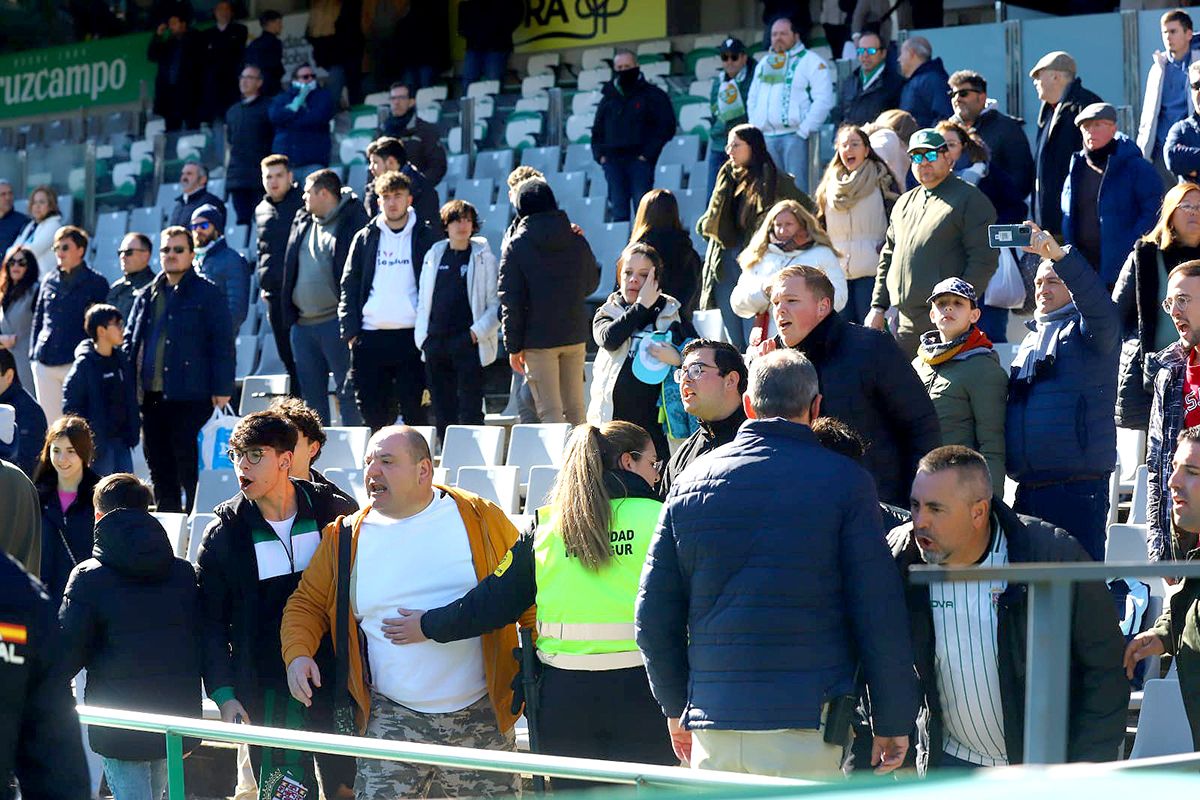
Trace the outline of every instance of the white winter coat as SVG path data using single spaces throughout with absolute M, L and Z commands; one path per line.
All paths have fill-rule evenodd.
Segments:
M 586 417 L 588 423 L 598 426 L 613 419 L 613 394 L 616 382 L 630 349 L 631 337 L 615 350 L 611 351 L 599 346 L 594 362 L 591 394 Z M 680 302 L 664 293 L 665 305 L 655 320 L 653 331 L 664 332 L 680 321 Z M 627 309 L 618 302 L 621 293 L 615 291 L 602 306 L 597 309 L 596 316 L 605 315 L 613 319 L 622 316 Z
M 1155 51 L 1152 56 L 1152 62 L 1147 75 L 1145 92 L 1136 142 L 1144 157 L 1153 162 L 1155 155 L 1152 151 L 1157 135 L 1157 122 L 1162 100 L 1163 76 L 1168 54 L 1161 51 Z M 1190 57 L 1193 62 L 1200 58 L 1200 50 L 1194 37 Z M 1194 111 L 1191 88 L 1185 90 L 1189 115 Z
M 825 228 L 836 249 L 842 254 L 840 264 L 848 280 L 874 276 L 878 269 L 879 254 L 886 237 L 888 220 L 882 191 L 877 190 L 868 194 L 847 210 L 840 211 L 827 201 L 824 206 Z
M 481 365 L 488 366 L 497 359 L 499 332 L 498 263 L 486 239 L 481 236 L 473 236 L 470 241 L 471 256 L 468 261 L 466 279 L 473 320 L 470 329 L 476 334 Z M 431 306 L 437 271 L 442 257 L 449 245 L 449 240 L 441 240 L 430 247 L 423 261 L 418 288 L 418 303 L 414 333 L 415 346 L 420 350 L 427 336 Z
M 763 76 L 769 61 L 779 55 L 769 51 L 762 55 L 756 67 L 747 99 L 748 121 L 767 136 L 794 133 L 806 138 L 825 123 L 836 102 L 832 70 L 822 58 L 799 43 L 786 53 L 787 62 L 782 73 L 792 79 L 773 83 L 764 83 Z
M 730 307 L 741 318 L 751 318 L 770 309 L 770 300 L 765 290 L 774 276 L 787 266 L 796 265 L 811 266 L 822 270 L 830 280 L 834 289 L 834 310 L 840 311 L 845 305 L 848 297 L 847 280 L 837 257 L 832 250 L 823 245 L 814 245 L 807 249 L 786 253 L 773 244 L 769 244 L 766 254 L 749 269 L 742 269 L 737 284 L 730 295 Z M 769 336 L 776 333 L 773 317 L 769 322 Z
M 57 264 L 53 248 L 54 237 L 57 231 L 63 224 L 62 217 L 58 215 L 50 215 L 40 223 L 36 223 L 31 219 L 21 231 L 10 248 L 9 252 L 18 247 L 25 247 L 32 251 L 38 264 L 41 281 L 45 281 L 50 275 L 54 274 Z

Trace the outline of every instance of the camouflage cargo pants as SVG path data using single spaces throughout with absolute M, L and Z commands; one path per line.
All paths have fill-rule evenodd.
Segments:
M 461 711 L 442 714 L 424 714 L 413 711 L 373 692 L 371 696 L 372 705 L 366 735 L 371 738 L 509 751 L 515 750 L 515 735 L 513 731 L 501 733 L 487 695 Z M 393 800 L 397 798 L 456 797 L 493 797 L 520 793 L 519 776 L 505 773 L 472 771 L 373 759 L 359 759 L 354 789 L 356 800 Z

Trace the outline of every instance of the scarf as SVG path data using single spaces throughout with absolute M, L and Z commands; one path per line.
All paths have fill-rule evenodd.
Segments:
M 768 238 L 769 244 L 775 247 L 783 253 L 788 253 L 795 252 L 802 249 L 807 249 L 811 247 L 815 244 L 815 240 L 810 238 L 809 241 L 802 245 L 796 242 L 795 239 L 790 239 L 785 242 L 780 242 L 772 231 Z
M 1027 337 L 1022 343 L 1014 359 L 1012 366 L 1014 379 L 1031 383 L 1044 364 L 1048 366 L 1052 365 L 1056 357 L 1059 334 L 1066 325 L 1075 319 L 1079 313 L 1073 301 L 1060 308 L 1045 315 L 1035 313 L 1034 337 Z
M 949 342 L 942 342 L 938 331 L 929 331 L 922 335 L 918 354 L 925 363 L 935 366 L 954 359 L 963 359 L 979 350 L 992 349 L 992 343 L 983 331 L 973 324 L 970 328 Z
M 893 189 L 894 181 L 891 171 L 882 163 L 869 159 L 861 164 L 858 169 L 840 175 L 833 181 L 829 191 L 829 200 L 836 210 L 846 212 L 872 191 L 878 190 L 882 192 L 885 201 L 894 200 L 899 196 Z

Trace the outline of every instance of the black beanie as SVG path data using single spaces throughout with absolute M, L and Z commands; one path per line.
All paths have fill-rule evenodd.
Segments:
M 558 207 L 556 199 L 549 185 L 543 180 L 535 178 L 524 181 L 519 185 L 515 204 L 518 217 L 523 218 L 533 214 L 546 212 L 557 211 Z

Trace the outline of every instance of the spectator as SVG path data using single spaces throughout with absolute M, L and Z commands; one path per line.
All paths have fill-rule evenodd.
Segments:
M 1153 227 L 1163 196 L 1162 183 L 1153 181 L 1153 167 L 1140 153 L 1135 144 L 1117 131 L 1116 110 L 1110 105 L 1102 103 L 1088 106 L 1076 118 L 1075 123 L 1082 131 L 1083 149 L 1072 157 L 1062 197 L 1062 233 L 1065 243 L 1074 244 L 1089 263 L 1094 265 L 1110 291 L 1115 283 L 1122 263 L 1137 239 Z
M 1062 233 L 1061 196 L 1073 156 L 1082 148 L 1082 136 L 1074 121 L 1083 108 L 1102 101 L 1099 96 L 1084 88 L 1081 80 L 1077 76 L 1076 62 L 1067 52 L 1052 51 L 1041 58 L 1029 73 L 1041 103 L 1039 111 L 1034 149 L 1035 163 L 1035 183 L 1033 195 L 1033 218 L 1042 228 L 1055 234 Z
M 864 455 L 869 445 L 853 428 L 835 417 L 827 416 L 819 416 L 810 427 L 818 443 L 826 449 L 849 458 L 857 464 L 862 464 Z M 884 536 L 895 527 L 907 523 L 911 518 L 910 513 L 905 509 L 880 501 L 879 507 L 882 524 L 882 532 Z M 853 747 L 856 750 L 864 744 L 869 744 L 870 732 L 869 726 L 861 717 L 855 721 L 856 737 Z M 869 763 L 869 754 L 864 746 L 862 753 L 853 753 L 858 764 Z M 860 735 L 863 741 L 859 742 Z
M 911 162 L 906 151 L 907 143 L 918 128 L 911 114 L 898 109 L 891 109 L 880 114 L 875 121 L 864 127 L 864 132 L 868 134 L 870 145 L 891 169 L 901 189 L 912 188 L 915 182 L 911 174 Z
M 338 318 L 339 300 L 354 236 L 368 223 L 365 212 L 351 188 L 342 186 L 335 172 L 323 168 L 309 175 L 305 182 L 304 210 L 297 213 L 288 238 L 280 283 L 282 300 L 281 329 L 287 333 L 297 372 L 299 394 L 318 414 L 325 425 L 332 424 L 328 396 L 329 377 L 332 373 L 344 425 L 361 424 L 352 383 L 348 378 L 352 355 L 340 333 Z
M 293 70 L 291 85 L 272 100 L 269 110 L 269 118 L 275 130 L 271 151 L 288 156 L 299 178 L 303 178 L 315 170 L 328 165 L 332 143 L 329 124 L 337 110 L 334 99 L 329 91 L 319 86 L 314 68 L 309 63 L 302 63 Z
M 603 168 L 608 189 L 608 210 L 613 221 L 628 221 L 645 193 L 653 186 L 655 168 L 661 151 L 676 131 L 675 115 L 666 92 L 646 80 L 641 72 L 636 54 L 622 47 L 613 58 L 614 79 L 604 85 L 592 128 L 591 145 L 594 158 Z
M 0 457 L 20 467 L 31 478 L 37 465 L 38 455 L 44 442 L 47 425 L 46 415 L 21 382 L 15 364 L 15 358 L 10 350 L 0 350 L 0 405 L 10 405 L 15 411 L 15 428 L 13 440 L 9 445 L 0 440 Z
M 380 213 L 379 203 L 373 187 L 374 179 L 388 172 L 400 172 L 408 177 L 411 185 L 412 207 L 421 223 L 431 225 L 440 235 L 440 210 L 438 194 L 435 186 L 409 161 L 406 148 L 399 140 L 389 137 L 380 137 L 369 144 L 366 151 L 370 176 L 364 194 L 364 202 L 368 215 L 374 216 Z
M 522 535 L 505 556 L 506 567 L 485 579 L 460 598 L 437 609 L 407 612 L 395 641 L 407 645 L 430 640 L 443 643 L 461 640 L 520 622 L 528 624 L 537 597 L 536 613 L 541 620 L 536 646 L 540 666 L 537 732 L 540 753 L 669 765 L 677 764 L 633 636 L 635 589 L 662 505 L 655 488 L 659 455 L 646 431 L 628 422 L 615 421 L 600 426 L 582 425 L 571 434 L 561 474 L 547 505 L 539 509 L 536 529 Z M 601 786 L 596 782 L 553 778 L 555 791 Z M 628 630 L 618 635 L 588 634 L 585 629 L 598 621 Z
M 1145 360 L 1148 355 L 1162 351 L 1179 339 L 1171 314 L 1161 310 L 1156 300 L 1166 295 L 1167 274 L 1177 266 L 1200 258 L 1200 184 L 1188 182 L 1175 185 L 1166 194 L 1162 211 L 1154 228 L 1135 243 L 1121 270 L 1113 295 L 1121 320 L 1124 341 L 1121 352 L 1115 418 L 1118 427 L 1147 431 L 1153 393 L 1147 386 L 1145 376 Z
M 245 223 L 253 219 L 256 207 L 263 198 L 260 170 L 261 161 L 270 155 L 274 132 L 268 113 L 270 100 L 262 95 L 263 76 L 261 68 L 253 64 L 242 67 L 238 80 L 241 99 L 225 110 L 226 134 L 229 145 L 229 156 L 226 171 L 226 185 L 238 221 Z
M 0 519 L 0 552 L 9 556 L 32 575 L 39 573 L 41 554 L 40 501 L 37 492 L 26 473 L 17 465 L 8 461 L 0 460 L 0 504 L 9 512 Z
M 922 335 L 920 349 L 912 365 L 928 392 L 938 416 L 942 443 L 957 445 L 979 452 L 986 460 L 994 496 L 1004 497 L 1005 463 L 1005 411 L 1008 378 L 985 332 L 978 327 L 980 312 L 974 287 L 960 278 L 950 278 L 936 284 L 930 299 L 930 320 L 936 328 Z
M 730 130 L 727 148 L 730 160 L 721 167 L 707 210 L 696 223 L 696 231 L 708 241 L 702 276 L 700 308 L 719 308 L 728 339 L 740 350 L 745 350 L 748 330 L 729 304 L 729 299 L 741 273 L 735 260 L 751 237 L 761 226 L 769 210 L 779 201 L 787 199 L 799 200 L 810 212 L 816 213 L 816 205 L 797 185 L 791 174 L 784 172 L 768 151 L 763 132 L 751 125 L 741 125 Z
M 40 267 L 49 265 L 54 259 L 54 243 L 56 233 L 63 223 L 57 196 L 52 187 L 45 185 L 34 187 L 31 193 L 28 206 L 29 220 L 5 253 L 17 247 L 24 247 L 29 249 Z
M 902 507 L 919 459 L 940 444 L 939 425 L 935 408 L 911 366 L 886 334 L 846 322 L 832 310 L 833 288 L 827 276 L 815 267 L 790 266 L 778 273 L 771 295 L 773 315 L 779 334 L 762 345 L 761 351 L 786 348 L 797 349 L 813 362 L 822 383 L 821 413 L 839 418 L 872 444 L 862 464 L 874 476 L 880 500 Z
M 1200 325 L 1193 325 L 1199 315 L 1190 306 L 1192 299 L 1200 295 L 1200 263 L 1185 261 L 1172 269 L 1168 276 L 1161 307 L 1171 318 L 1177 339 L 1161 351 L 1148 354 L 1145 360 L 1146 380 L 1153 385 L 1153 399 L 1150 413 L 1146 464 L 1148 469 L 1147 535 L 1148 555 L 1151 561 L 1178 560 L 1188 555 L 1174 535 L 1171 525 L 1173 501 L 1169 481 L 1173 469 L 1174 447 L 1180 433 L 1200 417 L 1200 405 L 1195 401 L 1199 391 L 1193 379 L 1196 369 L 1195 347 L 1200 341 Z
M 0 254 L 6 253 L 16 240 L 18 235 L 30 221 L 29 217 L 14 209 L 14 191 L 12 183 L 8 179 L 0 178 Z
M 854 463 L 819 446 L 808 426 L 821 406 L 816 370 L 803 355 L 787 351 L 763 356 L 752 365 L 744 407 L 749 418 L 730 445 L 719 448 L 678 477 L 666 503 L 644 567 L 636 608 L 637 636 L 654 693 L 668 721 L 676 754 L 695 768 L 807 777 L 839 773 L 842 746 L 849 730 L 822 730 L 830 702 L 853 691 L 859 668 L 870 688 L 874 765 L 888 773 L 903 763 L 917 703 L 911 648 L 902 616 L 903 591 L 879 534 L 879 511 L 870 475 Z M 739 533 L 735 556 L 726 545 L 736 516 Z M 793 522 L 806 520 L 805 536 L 793 536 Z M 790 491 L 778 492 L 780 475 L 786 475 Z
M 5 798 L 15 796 L 13 779 L 19 782 L 22 797 L 61 800 L 86 797 L 90 791 L 89 776 L 72 697 L 67 683 L 59 675 L 58 666 L 61 650 L 55 609 L 34 576 L 23 570 L 17 560 L 0 556 L 0 617 L 19 621 L 22 662 L 5 666 L 5 681 L 0 686 L 0 769 L 3 776 Z
M 110 288 L 105 302 L 116 307 L 120 312 L 123 319 L 128 319 L 134 302 L 138 294 L 153 281 L 155 274 L 149 265 L 152 245 L 149 237 L 142 233 L 130 232 L 123 237 L 118 251 L 123 277 L 113 282 Z
M 1019 483 L 1013 509 L 1067 529 L 1094 560 L 1103 561 L 1106 535 L 1109 472 L 1116 461 L 1116 432 L 1113 417 L 1116 395 L 1116 374 L 1120 345 L 1120 319 L 1099 277 L 1076 249 L 1059 247 L 1051 235 L 1034 225 L 1031 252 L 1043 257 L 1034 281 L 1036 305 L 1032 330 L 1022 342 L 1011 367 L 1005 431 L 1008 475 Z
M 888 166 L 872 148 L 867 134 L 860 128 L 850 125 L 842 125 L 835 136 L 835 152 L 817 188 L 814 199 L 820 210 L 819 217 L 828 232 L 831 248 L 840 254 L 840 267 L 847 280 L 847 299 L 840 313 L 849 322 L 860 324 L 870 310 L 870 301 L 874 288 L 879 252 L 885 241 L 888 224 L 888 215 L 899 194 L 899 188 Z
M 282 284 L 288 239 L 294 219 L 304 205 L 303 192 L 294 181 L 288 156 L 273 154 L 261 160 L 262 186 L 266 193 L 255 209 L 254 219 L 257 231 L 257 273 L 261 298 L 266 303 L 268 318 L 281 360 L 289 376 L 292 395 L 298 392 L 299 382 L 290 343 L 290 332 L 284 321 L 285 298 L 282 294 Z
M 219 209 L 222 215 L 227 214 L 224 202 L 218 197 L 207 189 L 209 176 L 207 168 L 199 161 L 189 161 L 181 168 L 179 184 L 181 195 L 177 196 L 167 219 L 167 227 L 179 226 L 186 227 L 190 224 L 194 211 L 204 205 L 209 205 Z
M 747 100 L 749 122 L 764 134 L 767 149 L 775 165 L 782 171 L 794 176 L 796 186 L 805 193 L 809 190 L 808 157 L 808 138 L 824 124 L 835 104 L 832 72 L 820 55 L 806 49 L 789 18 L 778 18 L 770 25 L 771 48 L 757 64 Z
M 663 261 L 660 290 L 679 301 L 681 318 L 690 322 L 697 303 L 701 268 L 701 262 L 689 235 L 681 221 L 677 199 L 673 193 L 664 189 L 652 189 L 641 198 L 632 228 L 630 243 L 643 243 L 653 247 Z
M 1163 150 L 1165 162 L 1169 171 L 1181 181 L 1196 181 L 1200 174 L 1200 111 L 1194 110 L 1183 119 L 1175 123 L 1168 132 Z M 1187 67 L 1190 104 L 1193 109 L 1198 107 L 1197 101 L 1200 97 L 1200 60 Z
M 214 25 L 200 32 L 199 36 L 203 55 L 202 103 L 201 122 L 211 122 L 224 118 L 226 111 L 239 100 L 240 81 L 238 77 L 241 68 L 248 35 L 246 26 L 235 21 L 231 0 L 219 0 L 213 8 Z
M 1182 697 L 1194 741 L 1200 741 L 1200 714 L 1195 687 L 1195 663 L 1187 657 L 1179 658 L 1197 639 L 1197 578 L 1186 577 L 1179 588 L 1165 602 L 1165 608 L 1151 629 L 1137 635 L 1127 646 L 1124 657 L 1127 677 L 1132 680 L 1137 662 L 1150 656 L 1171 655 L 1176 661 Z M 1200 429 L 1190 427 L 1180 432 L 1175 450 L 1169 482 L 1171 492 L 1182 501 L 1171 508 L 1172 529 L 1179 540 L 1177 550 L 1187 554 L 1188 561 L 1193 561 L 1197 553 L 1197 535 L 1195 531 L 1200 530 L 1200 522 L 1194 509 L 1200 508 L 1200 496 L 1197 492 L 1196 476 L 1200 470 Z
M 739 39 L 731 37 L 724 39 L 719 49 L 722 69 L 714 75 L 710 92 L 710 101 L 712 122 L 708 147 L 708 192 L 711 197 L 720 167 L 729 159 L 725 148 L 729 131 L 748 122 L 747 100 L 757 62 L 749 56 L 745 44 Z
M 851 22 L 851 31 L 878 31 L 885 42 L 892 41 L 894 33 L 900 30 L 909 31 L 929 27 L 941 27 L 943 23 L 942 2 L 932 2 L 924 3 L 906 2 L 894 3 L 887 0 L 857 0 L 852 11 Z M 914 25 L 914 18 L 921 21 Z
M 202 715 L 197 609 L 196 575 L 192 564 L 174 555 L 165 529 L 148 511 L 152 498 L 149 488 L 131 474 L 120 474 L 101 479 L 94 489 L 95 545 L 72 570 L 60 612 L 63 654 L 60 677 L 64 682 L 84 667 L 89 671 L 85 699 L 89 705 L 196 718 Z M 167 758 L 162 736 L 102 727 L 88 727 L 90 748 L 103 758 L 105 776 L 114 797 L 161 797 L 167 783 Z M 147 664 L 146 652 L 155 654 Z
M 950 101 L 955 113 L 951 120 L 960 124 L 968 130 L 973 129 L 986 145 L 990 155 L 989 162 L 992 168 L 1008 177 L 1022 200 L 1034 190 L 1035 168 L 1029 142 L 1024 131 L 1024 120 L 1001 112 L 996 101 L 988 97 L 986 80 L 977 72 L 961 69 L 949 76 Z
M 225 220 L 223 211 L 215 206 L 205 205 L 196 209 L 192 215 L 190 228 L 194 241 L 195 267 L 199 275 L 220 288 L 226 297 L 235 337 L 248 313 L 250 267 L 242 256 L 230 247 L 223 235 Z
M 344 88 L 347 92 L 350 107 L 361 104 L 364 99 L 362 84 L 362 57 L 364 42 L 361 20 L 361 3 L 338 0 L 317 0 L 311 4 L 305 37 L 311 45 L 315 63 L 327 71 L 326 87 L 332 96 L 335 107 L 340 109 Z
M 997 266 L 996 252 L 988 247 L 987 228 L 996 218 L 995 209 L 982 192 L 952 174 L 953 166 L 944 137 L 934 129 L 923 129 L 912 136 L 908 145 L 914 175 L 920 185 L 902 195 L 893 209 L 884 246 L 881 251 L 871 309 L 864 324 L 881 330 L 885 327 L 884 312 L 894 304 L 899 310 L 897 339 L 906 355 L 913 357 L 919 344 L 918 325 L 927 313 L 925 306 L 935 283 L 947 277 L 961 277 L 973 286 L 986 287 Z
M 516 213 L 520 221 L 503 251 L 499 267 L 499 294 L 504 341 L 513 372 L 524 375 L 533 395 L 541 423 L 569 422 L 576 425 L 584 421 L 583 375 L 588 327 L 584 302 L 599 282 L 600 268 L 585 238 L 574 231 L 566 214 L 560 210 L 547 182 L 530 178 L 517 186 Z
M 59 419 L 49 427 L 34 471 L 33 482 L 38 491 L 42 510 L 41 580 L 53 603 L 61 605 L 68 578 L 73 567 L 90 556 L 93 543 L 94 514 L 91 496 L 99 478 L 90 467 L 94 451 L 92 433 L 86 421 L 79 417 L 67 416 Z
M 510 206 L 516 209 L 517 191 L 520 185 L 527 180 L 536 178 L 545 182 L 547 178 L 541 171 L 527 165 L 517 165 L 509 174 L 506 179 L 507 197 Z M 502 238 L 500 250 L 503 253 L 521 221 L 521 216 L 514 214 Z M 572 228 L 575 229 L 579 227 L 572 222 Z
M 458 7 L 458 35 L 465 41 L 466 51 L 462 69 L 462 85 L 464 94 L 471 83 L 480 80 L 495 80 L 503 82 L 509 57 L 513 50 L 513 33 L 525 20 L 525 5 L 519 0 L 464 0 Z
M 455 488 L 434 487 L 432 458 L 423 435 L 405 426 L 388 426 L 371 437 L 366 458 L 366 480 L 372 507 L 325 528 L 321 542 L 284 611 L 281 629 L 282 651 L 293 698 L 308 707 L 318 686 L 332 687 L 340 711 L 353 713 L 358 734 L 373 738 L 515 750 L 511 689 L 518 668 L 510 655 L 518 640 L 513 625 L 454 644 L 397 647 L 404 610 L 434 607 L 457 599 L 498 568 L 505 553 L 517 542 L 517 531 L 501 510 L 487 500 Z M 424 793 L 432 785 L 453 796 L 489 796 L 516 792 L 518 777 L 363 758 L 358 761 L 356 796 L 372 800 Z M 327 632 L 339 638 L 337 672 L 315 660 Z M 354 573 L 356 626 L 350 618 L 349 586 L 338 575 Z M 352 537 L 349 547 L 339 548 L 342 536 Z
M 349 345 L 358 408 L 364 421 L 374 432 L 396 421 L 398 412 L 408 426 L 424 424 L 425 414 L 421 401 L 425 384 L 421 353 L 415 342 L 420 277 L 423 261 L 436 237 L 432 227 L 411 209 L 412 191 L 407 175 L 399 172 L 385 172 L 374 180 L 382 211 L 354 235 L 341 277 L 340 300 L 337 311 L 342 339 Z
M 1143 157 L 1151 161 L 1168 187 L 1175 182 L 1175 177 L 1168 168 L 1164 156 L 1164 147 L 1171 127 L 1189 116 L 1194 110 L 1188 79 L 1189 65 L 1200 57 L 1200 42 L 1193 41 L 1193 21 L 1185 11 L 1176 9 L 1164 13 L 1160 20 L 1164 51 L 1154 51 L 1145 84 L 1146 89 L 1137 136 L 1137 143 Z
M 94 451 L 91 468 L 100 476 L 133 471 L 131 448 L 136 447 L 140 437 L 140 421 L 137 410 L 137 394 L 128 360 L 122 350 L 124 318 L 114 306 L 98 304 L 91 307 L 85 316 L 84 325 L 88 337 L 76 348 L 75 361 L 64 382 L 63 399 L 64 414 L 81 417 L 87 421 L 93 433 Z
M 497 259 L 485 237 L 479 236 L 478 210 L 464 200 L 452 200 L 441 209 L 441 223 L 448 233 L 447 241 L 434 243 L 424 256 L 419 279 L 414 344 L 421 351 L 439 435 L 443 434 L 447 425 L 484 424 L 483 406 L 484 368 L 496 361 L 500 326 Z
M 164 119 L 166 131 L 195 130 L 200 126 L 202 106 L 195 94 L 201 89 L 208 66 L 205 61 L 205 49 L 201 35 L 190 29 L 191 15 L 190 3 L 173 6 L 166 22 L 159 24 L 148 45 L 147 58 L 158 65 L 155 81 L 153 111 Z
M 682 363 L 672 376 L 679 385 L 682 403 L 685 411 L 697 419 L 699 428 L 678 447 L 665 465 L 660 486 L 661 496 L 666 497 L 671 486 L 690 464 L 709 452 L 732 441 L 746 416 L 742 407 L 742 396 L 746 388 L 747 370 L 741 353 L 728 343 L 705 339 L 695 339 L 685 344 L 681 352 Z
M 205 529 L 197 560 L 199 602 L 198 621 L 205 690 L 219 708 L 222 722 L 240 721 L 278 728 L 333 733 L 336 701 L 331 682 L 303 706 L 289 697 L 287 677 L 280 661 L 280 628 L 285 606 L 317 550 L 322 530 L 340 517 L 355 512 L 355 505 L 327 487 L 288 477 L 298 434 L 293 424 L 273 412 L 256 412 L 241 419 L 229 438 L 230 452 L 241 491 L 212 510 L 217 518 Z M 297 750 L 265 750 L 252 746 L 249 751 L 262 796 L 275 796 L 277 786 L 285 794 L 289 784 L 300 784 L 314 798 L 318 796 L 312 754 Z M 329 795 L 352 782 L 352 760 L 342 757 L 316 759 Z M 325 674 L 332 676 L 332 653 L 327 645 L 318 657 Z
M 183 227 L 170 227 L 162 231 L 160 253 L 162 271 L 136 299 L 125 334 L 124 349 L 137 378 L 144 432 L 144 449 L 159 512 L 191 511 L 194 502 L 199 455 L 196 437 L 216 407 L 227 407 L 233 389 L 235 362 L 234 334 L 226 299 L 221 290 L 194 271 L 192 238 Z
M 904 79 L 897 71 L 897 65 L 889 59 L 889 49 L 886 42 L 878 32 L 868 30 L 859 34 L 856 49 L 858 64 L 849 78 L 840 85 L 840 101 L 842 125 L 862 126 L 873 121 L 882 113 L 899 105 Z
M 357 501 L 328 480 L 314 465 L 319 458 L 327 439 L 323 424 L 315 411 L 297 397 L 279 397 L 271 401 L 268 410 L 290 422 L 297 430 L 297 441 L 289 474 L 293 478 L 304 480 L 323 487 L 337 494 L 357 509 L 358 505 Z
M 753 347 L 777 333 L 770 320 L 770 289 L 775 275 L 788 265 L 801 264 L 817 268 L 829 279 L 834 288 L 833 308 L 839 312 L 847 303 L 847 282 L 840 264 L 841 254 L 833 248 L 830 238 L 811 214 L 796 200 L 783 200 L 773 207 L 738 259 L 741 273 L 730 299 L 731 308 L 741 317 L 755 321 L 749 336 L 749 344 Z
M 376 91 L 383 91 L 393 81 L 398 79 L 420 88 L 433 85 L 437 76 L 450 68 L 450 36 L 429 34 L 433 31 L 446 33 L 450 30 L 448 5 L 440 0 L 408 0 L 408 13 L 398 25 L 396 17 L 388 15 L 404 13 L 402 7 L 394 5 L 389 10 L 387 0 L 363 0 L 364 30 L 394 31 L 394 35 L 375 37 L 376 47 L 390 48 L 389 57 L 382 60 L 382 69 L 376 68 L 373 76 L 377 82 Z M 368 48 L 373 43 L 368 37 Z
M 108 292 L 108 285 L 104 278 L 89 268 L 84 260 L 88 245 L 88 236 L 82 229 L 72 226 L 64 226 L 56 233 L 54 245 L 57 269 L 45 278 L 34 304 L 30 355 L 39 404 L 46 413 L 47 420 L 52 422 L 62 415 L 62 386 L 74 357 L 75 348 L 85 337 L 83 322 L 86 309 L 93 304 L 104 302 Z
M 39 289 L 39 268 L 31 250 L 19 247 L 8 254 L 0 271 L 0 349 L 8 350 L 15 358 L 17 374 L 22 385 L 32 389 L 35 385 L 30 360 L 30 342 L 32 331 L 34 305 Z
M 263 78 L 262 93 L 264 97 L 271 98 L 280 93 L 282 78 L 284 74 L 283 61 L 283 47 L 280 38 L 282 31 L 282 16 L 279 11 L 267 9 L 259 14 L 261 34 L 247 45 L 244 56 L 244 64 L 258 66 Z
M 679 349 L 687 339 L 695 338 L 694 329 L 680 318 L 680 301 L 660 291 L 659 278 L 663 270 L 662 259 L 650 245 L 635 243 L 624 248 L 618 262 L 620 286 L 596 311 L 592 325 L 593 337 L 599 349 L 594 364 L 591 396 L 587 415 L 589 424 L 596 427 L 614 420 L 630 422 L 647 432 L 656 450 L 666 456 L 669 452 L 667 438 L 659 419 L 662 382 L 668 367 L 678 367 L 682 362 Z M 639 361 L 644 367 L 648 359 L 642 353 L 643 349 L 663 367 L 644 374 L 634 367 Z
M 405 159 L 397 159 L 396 170 L 404 166 L 401 161 L 406 160 L 433 186 L 440 184 L 447 173 L 447 153 L 441 142 L 437 126 L 417 117 L 415 91 L 403 82 L 392 83 L 389 92 L 390 114 L 383 122 L 381 129 L 384 136 L 400 140 L 405 148 Z
M 967 583 L 907 584 L 907 601 L 923 707 L 918 719 L 919 771 L 956 768 L 969 769 L 1022 763 L 1026 675 L 1020 665 L 1028 663 L 1025 637 L 1005 635 L 1006 630 L 1026 629 L 1030 609 L 1025 588 L 999 579 Z M 1016 514 L 991 492 L 995 482 L 982 455 L 964 447 L 947 445 L 923 457 L 912 488 L 912 522 L 891 532 L 887 541 L 906 580 L 912 565 L 928 564 L 959 569 L 990 568 L 1027 563 L 1070 563 L 1088 561 L 1087 555 L 1065 531 L 1039 518 Z M 1122 744 L 1130 689 L 1119 668 L 1123 641 L 1105 584 L 1098 580 L 1072 585 L 1073 617 L 1063 635 L 1069 637 L 1071 691 L 1066 749 L 1067 762 L 1111 760 Z
M 925 37 L 915 36 L 904 40 L 900 48 L 898 66 L 905 80 L 900 96 L 899 108 L 911 114 L 919 128 L 931 128 L 939 121 L 949 118 L 953 112 L 947 89 L 948 76 L 940 58 L 934 58 L 931 44 Z

